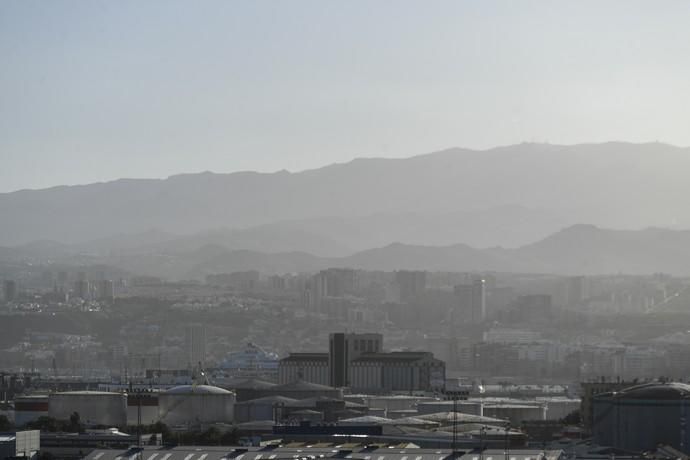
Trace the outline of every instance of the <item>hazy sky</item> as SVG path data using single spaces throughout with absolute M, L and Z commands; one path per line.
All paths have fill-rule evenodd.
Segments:
M 408 156 L 454 146 L 482 148 L 525 141 L 572 143 L 613 140 L 660 141 L 690 146 L 690 1 L 501 1 L 255 1 L 57 1 L 2 0 L 0 10 L 0 191 L 107 180 L 122 177 L 163 177 L 180 172 L 303 169 L 363 156 Z

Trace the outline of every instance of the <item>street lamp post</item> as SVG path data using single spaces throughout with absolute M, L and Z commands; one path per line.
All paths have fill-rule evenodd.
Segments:
M 509 446 L 510 448 L 509 441 L 509 437 L 510 423 L 507 423 L 504 429 L 505 442 L 504 447 L 504 458 L 505 460 L 509 460 Z
M 486 428 L 485 426 L 481 426 L 480 429 L 480 443 L 479 447 L 480 453 L 480 457 L 479 455 L 480 460 L 483 460 L 483 449 L 484 451 L 483 442 L 484 434 L 486 430 Z

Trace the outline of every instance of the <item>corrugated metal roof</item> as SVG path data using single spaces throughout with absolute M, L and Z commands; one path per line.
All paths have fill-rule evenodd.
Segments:
M 470 452 L 455 457 L 449 449 L 421 449 L 412 447 L 400 448 L 376 448 L 358 447 L 354 444 L 331 447 L 306 447 L 301 443 L 288 447 L 233 447 L 211 446 L 189 446 L 170 448 L 157 448 L 153 447 L 133 448 L 126 450 L 96 450 L 87 455 L 86 460 L 155 460 L 234 460 L 288 460 L 310 458 L 334 458 L 360 460 L 502 460 L 557 460 L 562 459 L 563 451 L 557 450 L 518 449 L 507 452 L 500 450 L 486 450 L 482 453 Z
M 415 418 L 437 422 L 444 424 L 461 423 L 472 423 L 495 424 L 506 424 L 505 420 L 482 416 L 457 412 L 441 412 L 437 413 L 419 415 Z

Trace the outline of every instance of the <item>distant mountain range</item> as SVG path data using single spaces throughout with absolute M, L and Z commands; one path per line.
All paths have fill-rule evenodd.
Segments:
M 499 247 L 480 249 L 461 244 L 445 246 L 425 246 L 396 243 L 339 257 L 318 256 L 302 251 L 276 252 L 231 248 L 223 244 L 223 239 L 195 247 L 175 244 L 176 239 L 168 235 L 170 239 L 160 246 L 156 237 L 154 244 L 145 244 L 146 235 L 130 236 L 131 241 L 142 244 L 132 247 L 120 247 L 107 253 L 83 252 L 81 247 L 57 244 L 44 241 L 11 248 L 0 248 L 0 261 L 40 258 L 63 263 L 103 264 L 133 273 L 159 276 L 174 279 L 201 279 L 207 274 L 247 270 L 258 270 L 265 273 L 309 272 L 331 267 L 348 267 L 373 270 L 421 269 L 435 271 L 487 271 L 594 275 L 599 274 L 649 274 L 661 272 L 684 276 L 690 276 L 690 231 L 682 231 L 653 228 L 638 231 L 602 229 L 591 225 L 571 226 L 535 243 L 512 249 Z M 125 238 L 112 240 L 120 244 Z
M 690 182 L 686 177 L 690 167 L 690 150 L 657 143 L 645 144 L 607 143 L 566 146 L 539 144 L 522 144 L 482 151 L 454 149 L 403 159 L 361 159 L 298 173 L 280 172 L 269 174 L 246 172 L 227 174 L 200 173 L 174 176 L 164 180 L 124 179 L 111 182 L 0 194 L 0 246 L 17 246 L 39 240 L 51 240 L 82 247 L 83 251 L 100 254 L 127 251 L 137 247 L 155 247 L 162 251 L 198 248 L 200 244 L 218 244 L 229 249 L 259 250 L 265 252 L 308 252 L 324 257 L 342 257 L 352 253 L 398 241 L 411 245 L 448 246 L 460 241 L 478 249 L 497 246 L 516 248 L 539 240 L 569 225 L 584 222 L 607 228 L 637 229 L 649 227 L 690 228 Z

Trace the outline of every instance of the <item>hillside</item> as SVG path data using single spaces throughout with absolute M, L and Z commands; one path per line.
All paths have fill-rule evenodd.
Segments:
M 235 251 L 209 245 L 196 251 L 174 255 L 136 256 L 106 259 L 106 263 L 134 272 L 181 278 L 203 278 L 205 274 L 246 270 L 257 270 L 267 273 L 310 272 L 330 267 L 347 267 L 370 270 L 422 269 L 433 271 L 489 271 L 560 274 L 565 275 L 634 274 L 645 275 L 662 272 L 680 276 L 690 276 L 690 231 L 651 229 L 635 231 L 607 230 L 588 225 L 577 225 L 565 229 L 536 243 L 516 249 L 493 248 L 487 249 L 476 249 L 460 244 L 439 247 L 410 245 L 397 243 L 356 253 L 346 257 L 319 257 L 302 252 L 269 253 L 244 250 Z

